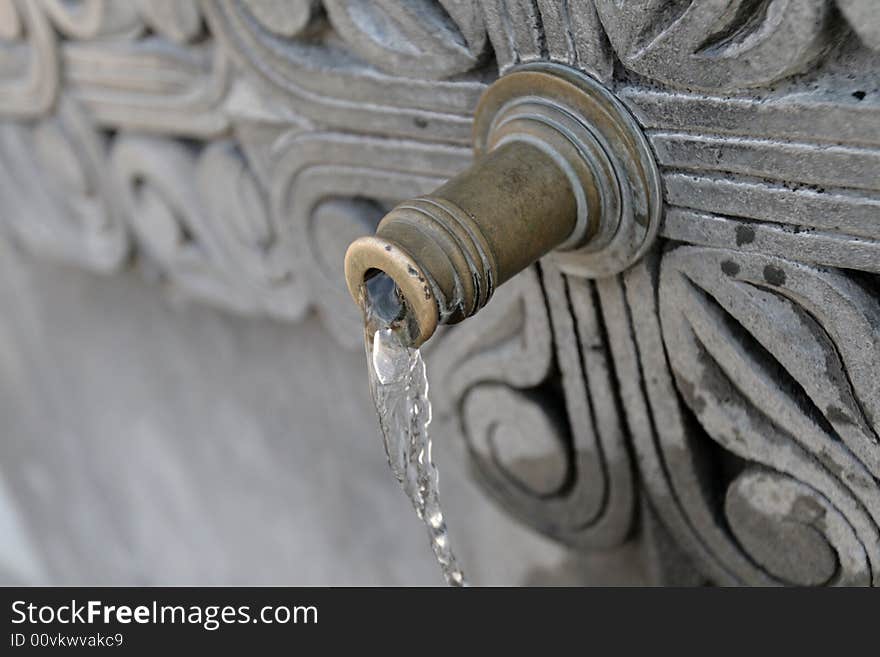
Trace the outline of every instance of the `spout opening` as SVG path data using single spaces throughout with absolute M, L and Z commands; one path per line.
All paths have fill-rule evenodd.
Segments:
M 348 289 L 354 301 L 363 309 L 365 302 L 363 289 L 366 282 L 378 274 L 383 273 L 393 280 L 409 312 L 413 325 L 412 333 L 412 347 L 418 347 L 430 338 L 435 331 L 439 320 L 439 306 L 429 278 L 413 257 L 393 242 L 374 236 L 359 238 L 350 245 L 345 255 L 345 273 Z

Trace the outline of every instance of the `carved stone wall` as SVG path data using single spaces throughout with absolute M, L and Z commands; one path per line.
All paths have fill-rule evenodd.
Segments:
M 594 281 L 572 277 L 543 262 L 503 287 L 482 314 L 437 338 L 430 348 L 438 405 L 459 424 L 475 478 L 501 506 L 532 527 L 580 550 L 616 548 L 637 536 L 654 547 L 654 566 L 671 579 L 689 571 L 718 584 L 880 584 L 880 77 L 880 12 L 872 0 L 236 0 L 222 1 L 0 0 L 0 223 L 5 239 L 32 252 L 108 274 L 135 265 L 164 288 L 239 313 L 296 322 L 314 309 L 339 343 L 354 348 L 361 342 L 357 314 L 345 291 L 340 265 L 347 242 L 370 231 L 393 201 L 428 192 L 469 163 L 470 116 L 484 86 L 519 63 L 544 59 L 570 64 L 598 78 L 629 107 L 643 126 L 662 170 L 666 205 L 660 241 L 647 259 L 618 277 Z

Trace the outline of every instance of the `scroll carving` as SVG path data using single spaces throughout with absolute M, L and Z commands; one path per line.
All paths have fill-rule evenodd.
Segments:
M 113 152 L 113 167 L 124 195 L 132 228 L 147 257 L 159 264 L 161 273 L 175 285 L 193 296 L 239 312 L 269 312 L 291 319 L 300 317 L 304 308 L 304 295 L 298 280 L 293 274 L 292 253 L 270 220 L 269 209 L 254 177 L 247 169 L 237 148 L 229 142 L 217 142 L 200 151 L 170 140 L 131 136 L 116 142 Z
M 120 198 L 112 183 L 107 160 L 108 140 L 90 121 L 87 114 L 72 101 L 64 101 L 56 114 L 30 124 L 7 123 L 0 125 L 0 214 L 7 229 L 22 243 L 37 253 L 99 271 L 112 271 L 123 261 L 129 250 L 129 241 Z
M 538 271 L 520 276 L 515 285 L 499 288 L 498 300 L 460 328 L 454 329 L 438 349 L 442 355 L 435 369 L 447 407 L 450 399 L 459 400 L 463 433 L 468 442 L 478 482 L 506 508 L 532 526 L 567 543 L 578 546 L 609 547 L 626 539 L 634 518 L 635 488 L 624 423 L 615 393 L 615 368 L 610 354 L 603 311 L 606 302 L 613 306 L 620 285 L 616 279 L 594 283 L 566 276 L 548 263 Z
M 3 26 L 0 30 L 0 116 L 16 118 L 38 116 L 50 110 L 56 98 L 59 75 L 58 59 L 56 49 L 57 39 L 46 15 L 36 3 L 19 0 L 0 0 L 0 22 Z
M 249 10 L 238 3 L 206 3 L 204 7 L 213 32 L 240 65 L 249 71 L 254 81 L 276 94 L 299 114 L 327 126 L 342 128 L 357 126 L 360 132 L 469 144 L 470 117 L 483 86 L 478 80 L 434 81 L 421 78 L 404 78 L 367 66 L 350 52 L 329 43 L 319 43 L 280 36 L 255 19 Z

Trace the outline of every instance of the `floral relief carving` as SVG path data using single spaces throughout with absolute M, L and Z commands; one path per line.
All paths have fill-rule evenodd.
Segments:
M 880 448 L 876 424 L 877 386 L 874 375 L 880 356 L 880 307 L 875 287 L 839 271 L 822 269 L 773 257 L 698 247 L 681 247 L 663 257 L 659 284 L 660 316 L 671 368 L 683 400 L 702 428 L 728 452 L 745 462 L 727 490 L 724 507 L 733 536 L 759 567 L 759 572 L 742 571 L 748 581 L 760 581 L 765 575 L 787 583 L 808 584 L 827 583 L 866 584 L 876 577 L 878 536 L 877 514 L 880 491 L 877 482 Z

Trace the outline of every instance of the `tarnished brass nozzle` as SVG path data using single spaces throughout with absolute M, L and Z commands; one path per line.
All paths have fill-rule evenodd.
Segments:
M 382 219 L 374 236 L 357 239 L 349 247 L 344 261 L 348 288 L 357 303 L 364 280 L 376 272 L 384 272 L 395 281 L 418 327 L 416 347 L 431 336 L 439 323 L 455 323 L 475 313 L 487 303 L 496 287 L 551 251 L 564 271 L 594 278 L 618 273 L 638 259 L 651 246 L 658 227 L 661 209 L 659 176 L 650 149 L 633 117 L 607 90 L 591 78 L 563 66 L 540 64 L 524 66 L 498 80 L 485 92 L 476 111 L 474 127 L 475 163 L 431 194 L 399 204 Z

